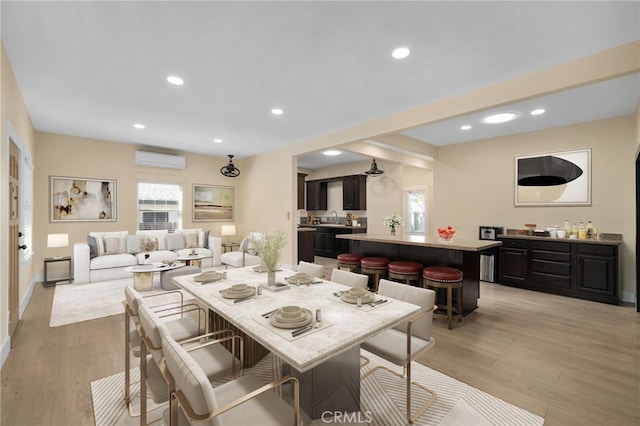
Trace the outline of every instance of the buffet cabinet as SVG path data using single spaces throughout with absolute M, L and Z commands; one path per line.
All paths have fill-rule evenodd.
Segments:
M 532 240 L 501 237 L 502 245 L 499 252 L 499 283 L 506 285 L 613 304 L 618 304 L 617 290 L 618 284 L 618 242 L 606 243 L 600 242 L 596 243 L 537 239 Z

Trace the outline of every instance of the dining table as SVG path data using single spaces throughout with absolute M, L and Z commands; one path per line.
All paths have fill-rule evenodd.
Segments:
M 245 366 L 255 364 L 269 353 L 273 355 L 275 376 L 289 374 L 296 376 L 300 383 L 300 407 L 312 419 L 319 419 L 328 414 L 360 411 L 360 344 L 367 339 L 412 317 L 421 310 L 420 306 L 368 292 L 358 300 L 351 297 L 351 287 L 322 278 L 300 281 L 293 270 L 284 268 L 276 272 L 276 286 L 267 286 L 267 274 L 257 267 L 227 269 L 222 273 L 210 275 L 212 282 L 203 282 L 201 278 L 205 273 L 173 277 L 173 282 L 209 309 L 209 325 L 215 329 L 229 328 L 243 337 L 245 349 Z M 300 322 L 286 323 L 285 313 L 301 309 Z M 233 289 L 249 288 L 247 296 L 233 295 Z

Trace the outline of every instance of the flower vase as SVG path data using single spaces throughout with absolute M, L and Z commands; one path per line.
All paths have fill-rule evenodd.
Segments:
M 267 285 L 270 286 L 275 286 L 276 284 L 276 272 L 274 271 L 268 271 L 267 274 Z
M 391 236 L 395 236 L 396 234 L 396 228 L 392 226 L 391 228 L 390 226 L 390 232 Z

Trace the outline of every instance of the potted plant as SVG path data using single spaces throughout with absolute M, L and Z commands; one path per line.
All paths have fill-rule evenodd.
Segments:
M 392 236 L 395 236 L 396 232 L 396 229 L 401 226 L 402 226 L 402 221 L 401 216 L 394 212 L 393 214 L 386 216 L 383 220 L 383 224 L 388 227 Z
M 282 250 L 286 245 L 286 234 L 281 231 L 274 231 L 276 232 L 257 234 L 260 236 L 252 236 L 250 239 L 253 245 L 262 261 L 262 266 L 267 272 L 267 284 L 271 286 L 275 286 L 275 273 L 279 266 L 282 255 Z

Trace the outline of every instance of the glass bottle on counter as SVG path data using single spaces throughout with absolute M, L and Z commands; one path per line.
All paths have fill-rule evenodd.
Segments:
M 580 222 L 578 228 L 578 239 L 583 240 L 587 239 L 587 232 L 585 226 L 583 222 Z
M 575 222 L 571 228 L 570 234 L 570 238 L 575 239 L 579 238 L 578 237 L 578 227 L 576 223 Z
M 568 218 L 565 222 L 563 229 L 565 232 L 565 237 L 568 239 L 571 233 L 571 226 L 569 221 Z
M 588 221 L 586 228 L 587 235 L 587 239 L 591 239 L 594 238 L 594 227 L 591 221 Z

